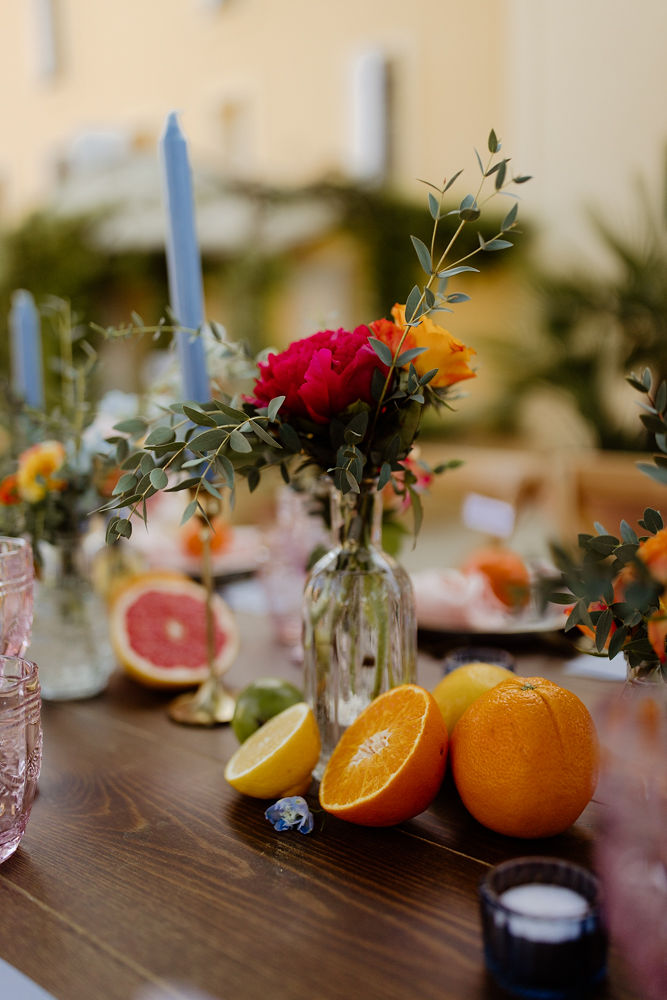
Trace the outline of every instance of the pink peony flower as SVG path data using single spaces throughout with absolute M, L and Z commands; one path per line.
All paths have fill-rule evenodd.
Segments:
M 321 424 L 326 423 L 357 401 L 372 403 L 371 382 L 374 370 L 379 368 L 385 376 L 388 370 L 380 361 L 368 342 L 369 330 L 364 324 L 351 332 L 343 329 L 322 331 L 292 343 L 283 352 L 269 355 L 267 361 L 259 365 L 261 373 L 254 386 L 254 395 L 247 400 L 257 407 L 266 406 L 274 398 L 282 395 L 286 397 L 281 410 L 282 418 L 303 417 Z

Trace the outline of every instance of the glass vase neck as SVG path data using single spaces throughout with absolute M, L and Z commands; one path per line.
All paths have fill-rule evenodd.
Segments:
M 334 545 L 350 549 L 355 548 L 381 548 L 382 516 L 383 507 L 382 492 L 377 490 L 377 480 L 369 480 L 361 483 L 359 493 L 353 492 L 343 494 L 331 484 L 330 491 L 330 501 L 332 540 Z

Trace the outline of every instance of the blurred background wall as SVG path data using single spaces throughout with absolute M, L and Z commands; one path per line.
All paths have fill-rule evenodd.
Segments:
M 25 286 L 40 300 L 51 294 L 70 299 L 84 322 L 121 323 L 134 309 L 154 323 L 167 306 L 163 213 L 157 148 L 167 112 L 179 109 L 193 167 L 209 316 L 255 347 L 278 345 L 327 325 L 354 325 L 387 312 L 413 285 L 415 263 L 408 235 L 430 230 L 421 178 L 438 182 L 463 166 L 471 188 L 478 178 L 473 146 L 482 149 L 493 126 L 516 172 L 534 176 L 520 191 L 523 236 L 509 253 L 486 255 L 484 274 L 459 283 L 474 298 L 446 320 L 450 329 L 478 351 L 479 374 L 457 416 L 439 431 L 467 443 L 536 449 L 643 448 L 634 399 L 623 378 L 630 369 L 649 362 L 667 374 L 667 312 L 664 178 L 667 6 L 663 0 L 481 0 L 471 3 L 442 0 L 279 0 L 24 0 L 0 5 L 0 126 L 0 330 L 4 328 L 12 289 Z M 145 388 L 144 346 L 106 345 L 101 387 Z M 0 337 L 0 365 L 7 365 L 6 337 Z

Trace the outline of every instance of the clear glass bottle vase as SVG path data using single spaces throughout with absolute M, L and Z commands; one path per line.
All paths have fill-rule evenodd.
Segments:
M 76 700 L 94 696 L 106 687 L 115 662 L 109 638 L 107 612 L 103 600 L 94 588 L 87 571 L 84 550 L 84 533 L 73 532 L 62 534 L 55 543 L 39 542 L 40 566 L 35 588 L 33 629 L 28 656 L 38 664 L 43 700 Z
M 314 710 L 322 740 L 322 755 L 314 776 L 319 779 L 334 747 L 345 729 L 375 697 L 396 685 L 416 682 L 417 631 L 414 596 L 409 574 L 381 548 L 382 496 L 374 482 L 362 484 L 362 492 L 343 495 L 331 486 L 331 525 L 333 546 L 312 568 L 305 587 L 303 605 L 304 683 L 305 698 Z

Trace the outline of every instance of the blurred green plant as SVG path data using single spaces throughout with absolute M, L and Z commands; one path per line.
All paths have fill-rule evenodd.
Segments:
M 591 226 L 611 266 L 611 276 L 597 277 L 583 268 L 567 277 L 538 273 L 533 279 L 542 315 L 541 331 L 522 347 L 522 366 L 515 366 L 515 343 L 500 349 L 499 363 L 508 374 L 507 392 L 493 418 L 506 430 L 514 430 L 522 400 L 538 386 L 556 387 L 568 394 L 595 434 L 597 444 L 604 449 L 643 450 L 650 446 L 648 436 L 619 416 L 618 385 L 629 371 L 650 364 L 659 378 L 667 375 L 667 165 L 661 204 L 657 204 L 645 180 L 637 181 L 637 227 L 615 228 L 608 218 L 593 210 L 589 214 Z

